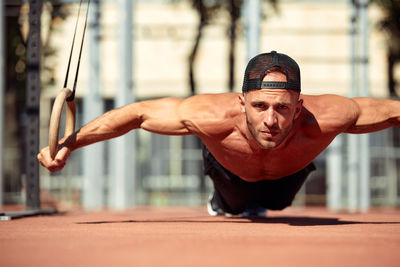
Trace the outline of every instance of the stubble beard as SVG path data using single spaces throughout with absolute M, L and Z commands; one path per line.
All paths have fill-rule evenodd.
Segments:
M 286 128 L 283 130 L 278 128 L 279 132 L 279 134 L 278 132 L 279 138 L 274 140 L 271 138 L 266 139 L 262 137 L 261 132 L 263 129 L 258 130 L 254 128 L 252 124 L 250 123 L 246 113 L 246 118 L 247 126 L 250 132 L 253 137 L 262 148 L 267 149 L 272 149 L 278 147 L 286 139 L 293 127 L 294 122 L 294 118 L 291 124 Z

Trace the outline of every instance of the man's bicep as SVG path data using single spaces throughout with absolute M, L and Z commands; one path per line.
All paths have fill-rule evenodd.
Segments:
M 235 118 L 240 110 L 236 104 L 237 95 L 228 93 L 226 94 L 202 94 L 193 96 L 186 99 L 180 104 L 180 112 L 182 121 L 189 133 L 199 136 L 201 138 L 210 137 L 217 138 L 230 132 L 231 132 L 234 127 Z
M 154 133 L 170 135 L 185 135 L 192 134 L 186 126 L 182 117 L 181 110 L 181 106 L 185 99 L 179 98 L 164 98 L 162 99 L 153 100 L 145 101 L 141 102 L 139 108 L 140 110 L 142 123 L 140 124 L 140 128 Z

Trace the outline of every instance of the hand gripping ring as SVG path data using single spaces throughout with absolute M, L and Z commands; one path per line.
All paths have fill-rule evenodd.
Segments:
M 65 100 L 72 95 L 72 91 L 67 88 L 63 88 L 59 93 L 56 98 L 54 102 L 50 119 L 49 132 L 49 143 L 50 155 L 53 160 L 58 152 L 58 143 L 60 120 L 64 104 L 64 102 L 67 102 L 66 118 L 64 138 L 74 133 L 75 129 L 75 116 L 76 112 L 75 101 L 73 98 L 70 102 Z

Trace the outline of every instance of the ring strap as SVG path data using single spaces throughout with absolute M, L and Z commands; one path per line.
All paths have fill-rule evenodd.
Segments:
M 85 21 L 80 48 L 75 76 L 72 92 L 72 94 L 65 100 L 69 102 L 74 100 L 79 71 L 80 64 L 83 46 L 84 42 L 85 34 L 87 26 L 88 14 L 90 4 L 90 0 L 88 0 L 86 14 Z M 74 47 L 76 36 L 77 29 L 79 18 L 79 16 L 81 12 L 82 0 L 80 0 L 79 9 L 74 31 L 73 39 L 71 47 L 69 59 L 66 74 L 64 85 L 64 88 L 67 88 L 68 79 L 70 68 Z

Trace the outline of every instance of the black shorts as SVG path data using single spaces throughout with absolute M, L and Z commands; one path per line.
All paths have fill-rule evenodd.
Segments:
M 312 163 L 302 170 L 294 174 L 275 180 L 267 180 L 256 182 L 248 182 L 235 175 L 223 167 L 214 157 L 209 151 L 206 146 L 203 145 L 204 173 L 212 179 L 215 189 L 214 196 L 214 200 L 223 211 L 233 214 L 237 214 L 241 213 L 247 208 L 257 206 L 261 206 L 267 209 L 276 210 L 281 210 L 291 205 L 292 201 L 310 173 L 316 169 L 315 165 Z

